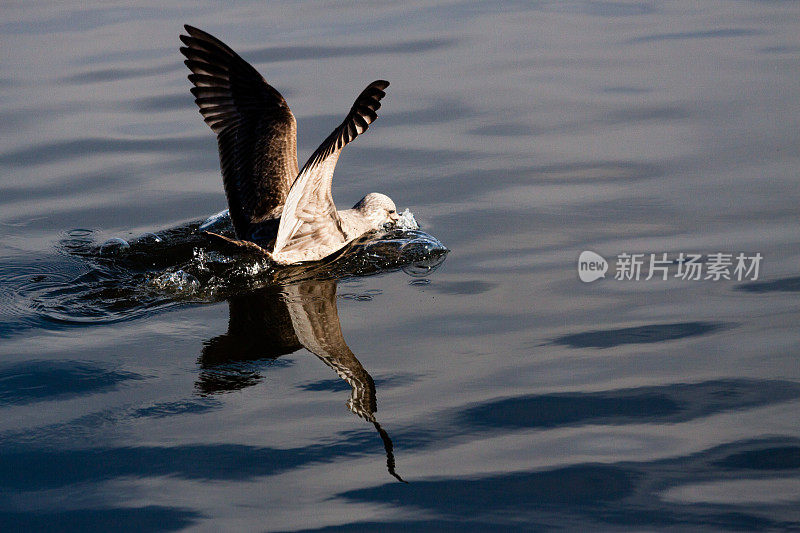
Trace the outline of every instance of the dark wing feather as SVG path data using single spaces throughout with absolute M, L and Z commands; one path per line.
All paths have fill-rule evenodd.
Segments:
M 343 123 L 332 132 L 312 155 L 304 166 L 292 187 L 286 200 L 273 253 L 277 253 L 304 246 L 308 238 L 322 239 L 326 242 L 342 241 L 342 245 L 348 241 L 348 236 L 344 234 L 333 200 L 331 190 L 333 172 L 341 150 L 350 142 L 366 130 L 371 123 L 377 119 L 377 110 L 381 107 L 380 100 L 386 95 L 384 91 L 389 85 L 388 81 L 378 80 L 373 82 L 359 95 Z
M 231 217 L 238 237 L 244 239 L 248 238 L 251 225 L 279 216 L 290 188 L 298 173 L 296 150 L 296 121 L 283 97 L 248 63 L 221 41 L 207 33 L 187 25 L 185 29 L 189 35 L 179 36 L 186 46 L 179 49 L 187 59 L 185 63 L 192 72 L 188 79 L 195 85 L 191 91 L 205 121 L 217 135 L 222 174 Z
M 360 93 L 343 123 L 329 135 L 312 155 L 304 166 L 304 170 L 309 167 L 317 166 L 330 156 L 339 151 L 347 144 L 352 141 L 360 134 L 367 130 L 370 124 L 378 118 L 377 111 L 381 106 L 380 100 L 387 94 L 383 91 L 390 85 L 388 81 L 378 80 L 371 83 L 365 90 Z

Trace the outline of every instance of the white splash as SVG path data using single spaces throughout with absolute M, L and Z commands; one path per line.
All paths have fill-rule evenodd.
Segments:
M 412 212 L 407 208 L 399 215 L 399 218 L 395 226 L 397 229 L 406 230 L 415 230 L 419 229 L 419 225 L 418 225 Z
M 228 208 L 208 217 L 199 227 L 199 230 L 204 231 L 209 231 L 218 230 L 224 228 L 230 224 L 230 218 Z
M 168 290 L 174 292 L 192 294 L 200 287 L 200 283 L 195 276 L 182 270 L 178 270 L 173 272 L 166 272 L 150 280 L 151 284 L 161 290 Z

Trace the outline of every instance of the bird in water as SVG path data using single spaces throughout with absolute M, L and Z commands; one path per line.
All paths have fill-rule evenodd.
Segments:
M 186 46 L 179 48 L 190 71 L 191 91 L 205 121 L 217 135 L 223 182 L 236 239 L 210 234 L 238 247 L 264 255 L 280 265 L 323 260 L 363 235 L 399 220 L 394 202 L 388 196 L 378 193 L 367 194 L 349 210 L 336 210 L 331 191 L 333 173 L 342 148 L 365 131 L 375 119 L 389 82 L 382 80 L 372 81 L 357 98 L 346 118 L 321 144 L 298 172 L 296 144 L 296 121 L 285 100 L 254 68 L 223 42 L 202 30 L 186 25 L 187 34 L 179 37 Z

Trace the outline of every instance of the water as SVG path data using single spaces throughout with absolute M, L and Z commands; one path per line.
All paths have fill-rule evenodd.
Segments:
M 0 131 L 0 530 L 344 530 L 359 529 L 780 530 L 800 527 L 800 367 L 798 357 L 800 74 L 799 7 L 793 2 L 631 3 L 581 1 L 516 3 L 293 4 L 286 6 L 205 3 L 185 8 L 139 3 L 133 8 L 86 2 L 51 6 L 5 3 L 0 24 Z M 451 251 L 437 268 L 369 263 L 382 244 L 342 270 L 271 272 L 268 267 L 213 254 L 179 231 L 225 208 L 214 140 L 191 100 L 177 37 L 184 22 L 209 30 L 250 60 L 288 100 L 298 120 L 300 163 L 339 122 L 360 90 L 375 78 L 392 81 L 377 123 L 343 152 L 333 184 L 338 205 L 350 206 L 368 191 L 385 192 Z M 613 280 L 619 253 L 761 253 L 758 280 Z M 588 249 L 610 260 L 606 279 L 584 284 L 577 277 L 577 257 Z M 100 254 L 96 247 L 112 238 L 128 242 Z

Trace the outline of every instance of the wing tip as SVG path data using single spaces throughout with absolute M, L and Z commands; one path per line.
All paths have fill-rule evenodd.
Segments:
M 194 37 L 210 35 L 196 27 L 192 26 L 188 24 L 184 24 L 183 26 L 188 35 Z

